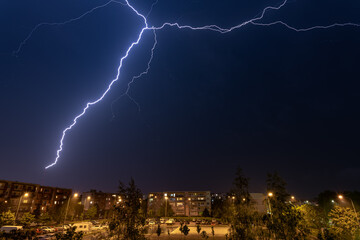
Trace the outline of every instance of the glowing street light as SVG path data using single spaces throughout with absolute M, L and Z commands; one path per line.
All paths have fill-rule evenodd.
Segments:
M 19 201 L 16 213 L 15 215 L 14 224 L 15 226 L 15 222 L 17 219 L 18 213 L 22 200 L 24 196 L 26 198 L 30 195 L 27 193 L 23 193 L 25 194 L 21 195 Z
M 353 209 L 354 212 L 358 223 L 358 228 L 360 225 L 360 223 L 358 217 L 357 212 L 355 208 L 354 204 L 351 198 L 347 197 L 346 198 L 348 199 L 349 199 L 352 205 Z M 338 197 L 340 200 L 344 200 L 345 198 L 343 195 L 339 194 L 341 195 L 338 195 Z
M 269 210 L 272 223 L 273 221 L 271 206 L 270 198 L 271 198 L 275 195 L 271 192 L 268 192 L 268 200 Z
M 65 213 L 63 224 L 63 233 L 64 231 L 64 227 L 67 215 L 70 202 L 72 197 L 70 195 L 69 197 Z M 73 198 L 77 198 L 79 195 L 80 194 L 76 193 L 73 195 Z
M 167 202 L 168 198 L 166 192 L 164 195 L 166 205 L 165 206 L 165 217 L 167 217 Z

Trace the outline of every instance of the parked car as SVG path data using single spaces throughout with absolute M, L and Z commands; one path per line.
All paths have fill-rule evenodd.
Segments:
M 148 224 L 151 226 L 155 225 L 155 221 L 154 220 L 150 220 Z
M 165 223 L 168 225 L 173 225 L 175 222 L 175 220 L 173 219 L 168 219 Z
M 76 228 L 75 232 L 87 232 L 91 231 L 93 224 L 90 222 L 81 222 L 79 223 L 75 223 L 74 222 L 73 227 L 77 227 Z
M 42 232 L 45 233 L 54 233 L 55 231 L 55 229 L 51 227 L 46 226 L 42 226 L 44 227 L 41 227 Z
M 167 221 L 166 220 L 165 218 L 160 218 L 160 223 L 163 224 Z
M 0 231 L 4 231 L 4 232 L 8 233 L 13 230 L 22 230 L 23 228 L 22 226 L 6 225 L 4 227 L 3 225 L 0 229 Z
M 52 234 L 48 234 L 46 235 L 40 236 L 39 235 L 38 240 L 55 240 L 56 238 L 56 236 Z
M 91 229 L 93 231 L 97 231 L 101 230 L 101 226 L 99 225 L 93 225 Z

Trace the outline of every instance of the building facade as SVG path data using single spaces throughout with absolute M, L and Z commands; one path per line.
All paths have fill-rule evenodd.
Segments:
M 154 213 L 159 211 L 157 210 L 165 205 L 165 209 L 169 205 L 173 211 L 175 216 L 202 216 L 206 210 L 211 214 L 211 198 L 210 191 L 168 191 L 166 192 L 155 192 L 149 193 L 148 198 L 148 212 L 151 211 Z
M 51 208 L 57 205 L 61 205 L 66 203 L 73 193 L 71 189 L 44 186 L 38 185 L 40 184 L 25 183 L 13 181 L 0 180 L 0 202 L 4 204 L 7 209 L 13 212 L 17 212 L 18 211 L 20 215 L 24 212 L 33 212 L 37 209 L 40 213 L 48 211 Z
M 112 210 L 114 205 L 115 205 L 121 200 L 119 196 L 113 193 L 105 193 L 101 191 L 91 190 L 87 192 L 82 193 L 81 203 L 84 207 L 84 211 L 85 211 L 89 210 L 92 206 L 96 206 L 98 213 L 98 214 L 100 218 L 107 217 L 107 214 Z

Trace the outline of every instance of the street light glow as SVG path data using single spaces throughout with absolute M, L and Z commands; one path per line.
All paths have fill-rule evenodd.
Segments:
M 343 195 L 338 195 L 338 198 L 342 200 L 344 198 Z
M 76 199 L 78 197 L 78 193 L 75 193 L 74 196 Z
M 273 197 L 273 193 L 271 192 L 269 192 L 268 195 L 269 197 Z

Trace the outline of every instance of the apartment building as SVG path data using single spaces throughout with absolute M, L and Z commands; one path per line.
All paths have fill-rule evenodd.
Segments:
M 166 192 L 155 192 L 149 193 L 148 198 L 148 209 L 151 211 L 155 211 L 159 208 L 165 204 L 165 205 L 169 204 L 173 211 L 176 216 L 202 216 L 206 208 L 211 213 L 211 198 L 210 191 L 168 191 Z
M 64 204 L 68 200 L 72 193 L 72 189 L 58 188 L 56 187 L 42 186 L 38 184 L 27 183 L 12 181 L 0 180 L 0 202 L 4 203 L 8 210 L 16 212 L 18 208 L 20 216 L 24 212 L 33 212 L 37 209 L 41 211 L 45 212 L 54 206 Z
M 103 217 L 107 216 L 107 215 L 112 208 L 120 199 L 118 195 L 114 193 L 105 193 L 101 191 L 91 190 L 87 192 L 82 193 L 81 203 L 84 207 L 85 211 L 89 210 L 92 206 L 96 206 L 98 211 L 99 217 Z

